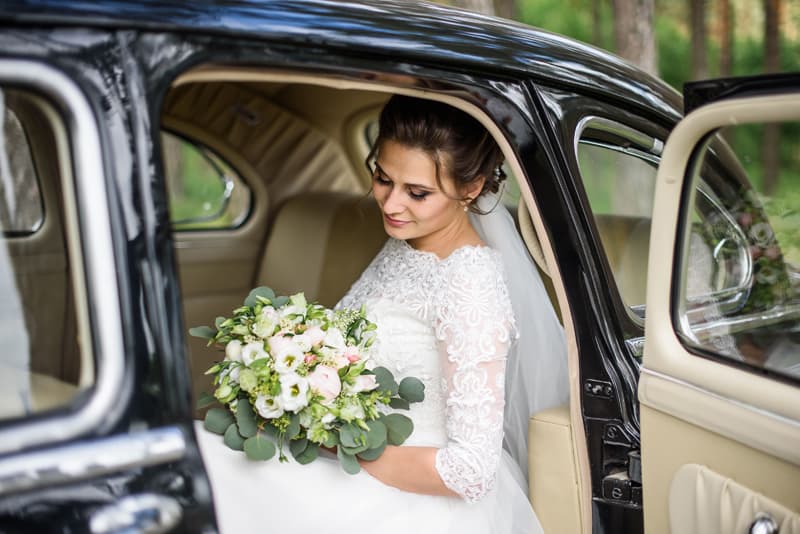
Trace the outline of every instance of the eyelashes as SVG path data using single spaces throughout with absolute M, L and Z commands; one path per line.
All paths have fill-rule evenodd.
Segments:
M 408 195 L 414 200 L 421 201 L 425 199 L 430 193 L 429 191 L 416 191 L 412 189 L 408 189 Z M 391 186 L 393 185 L 392 181 L 381 176 L 379 172 L 375 172 L 373 179 L 376 185 L 383 186 Z

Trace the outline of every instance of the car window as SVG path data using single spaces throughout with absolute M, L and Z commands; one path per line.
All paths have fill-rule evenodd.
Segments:
M 576 148 L 579 167 L 584 187 L 601 241 L 623 302 L 640 318 L 644 316 L 648 249 L 658 158 L 661 142 L 626 126 L 601 118 L 591 118 L 583 122 Z
M 252 195 L 248 187 L 231 166 L 207 147 L 171 133 L 162 131 L 162 143 L 166 178 L 169 195 L 171 220 L 174 230 L 194 230 L 229 229 L 238 227 L 245 221 L 250 212 Z
M 91 386 L 94 379 L 90 350 L 79 342 L 78 324 L 72 280 L 74 263 L 69 259 L 63 208 L 57 200 L 61 186 L 53 162 L 42 161 L 43 176 L 37 176 L 35 157 L 56 159 L 55 137 L 35 103 L 39 100 L 27 91 L 0 87 L 0 111 L 3 127 L 0 137 L 0 293 L 3 297 L 0 301 L 0 419 L 19 418 L 67 405 L 83 390 Z
M 694 197 L 694 212 L 684 216 L 685 235 L 683 241 L 676 323 L 684 343 L 692 348 L 745 364 L 800 379 L 800 186 L 800 144 L 796 125 L 772 125 L 779 134 L 773 158 L 761 153 L 764 145 L 745 141 L 763 139 L 763 126 L 743 125 L 724 129 L 721 135 L 736 147 L 736 156 L 742 165 L 740 177 L 724 172 L 717 161 L 719 152 L 713 144 L 702 148 L 692 172 L 692 183 L 698 184 L 701 174 L 714 191 L 701 186 Z M 711 214 L 701 220 L 697 214 Z
M 14 109 L 16 94 L 12 91 L 5 95 L 0 95 L 0 123 L 2 127 L 3 145 L 0 150 L 0 221 L 5 235 L 18 235 L 34 233 L 40 226 L 44 217 L 41 193 L 35 168 L 32 160 L 31 151 L 26 133 Z

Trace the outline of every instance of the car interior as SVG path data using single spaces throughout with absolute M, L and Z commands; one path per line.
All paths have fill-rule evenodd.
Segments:
M 163 101 L 161 118 L 163 163 L 170 199 L 185 328 L 214 324 L 215 317 L 231 313 L 254 286 L 268 285 L 281 295 L 304 291 L 309 299 L 333 307 L 386 240 L 376 202 L 369 196 L 370 176 L 364 164 L 383 104 L 394 91 L 442 100 L 473 114 L 496 136 L 507 158 L 509 182 L 505 198 L 567 331 L 573 398 L 577 398 L 577 350 L 548 235 L 535 209 L 534 192 L 514 181 L 523 172 L 496 126 L 476 108 L 452 96 L 407 89 L 390 82 L 366 82 L 303 74 L 208 66 L 192 70 L 176 80 Z M 22 91 L 5 90 L 4 136 L 9 137 L 21 126 L 30 161 L 20 161 L 23 150 L 10 151 L 3 157 L 17 167 L 34 170 L 16 190 L 20 202 L 33 206 L 33 215 L 21 223 L 4 212 L 5 250 L 16 274 L 16 283 L 20 300 L 38 303 L 25 309 L 50 310 L 43 316 L 25 317 L 19 328 L 28 331 L 30 384 L 18 403 L 1 401 L 6 418 L 62 406 L 95 381 L 91 354 L 79 343 L 88 322 L 75 319 L 83 312 L 73 295 L 80 286 L 80 247 L 60 189 L 69 179 L 69 157 L 58 151 L 59 126 L 41 100 Z M 531 415 L 529 430 L 530 498 L 546 531 L 558 522 L 560 532 L 582 532 L 589 520 L 590 478 L 578 403 Z M 630 278 L 631 292 L 643 293 L 642 268 L 630 268 L 630 258 L 647 258 L 648 227 L 639 219 L 609 215 L 597 217 L 597 225 L 618 282 Z M 220 356 L 219 351 L 186 334 L 194 398 L 211 387 L 204 373 Z M 214 176 L 199 186 L 191 177 L 200 164 Z M 8 318 L 19 312 L 19 303 L 7 303 L 0 311 Z M 633 296 L 625 301 L 644 302 L 643 296 Z M 3 388 L 4 396 L 15 395 L 11 389 Z

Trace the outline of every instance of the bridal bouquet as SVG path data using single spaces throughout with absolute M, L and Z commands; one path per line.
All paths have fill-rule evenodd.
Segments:
M 410 403 L 423 401 L 424 385 L 415 377 L 406 377 L 398 384 L 389 370 L 371 365 L 370 350 L 375 339 L 376 325 L 366 319 L 365 310 L 331 310 L 315 303 L 308 303 L 302 293 L 289 297 L 278 296 L 268 287 L 259 287 L 250 292 L 243 305 L 235 310 L 231 318 L 217 317 L 214 327 L 193 327 L 189 333 L 224 348 L 225 358 L 205 372 L 213 377 L 214 395 L 203 394 L 199 400 L 200 408 L 219 402 L 223 406 L 209 409 L 204 421 L 205 429 L 224 436 L 224 443 L 232 449 L 243 451 L 252 460 L 268 460 L 278 453 L 280 461 L 286 461 L 285 445 L 300 464 L 308 464 L 317 458 L 320 446 L 337 449 L 337 455 L 345 472 L 355 474 L 361 469 L 356 457 L 366 460 L 377 459 L 388 444 L 401 445 L 413 431 L 413 422 L 405 415 L 387 412 L 386 407 L 408 409 Z

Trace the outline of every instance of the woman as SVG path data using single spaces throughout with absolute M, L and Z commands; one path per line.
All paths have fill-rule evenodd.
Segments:
M 537 533 L 542 531 L 525 495 L 527 417 L 532 411 L 565 401 L 566 388 L 563 335 L 545 293 L 506 211 L 493 210 L 502 179 L 502 153 L 488 132 L 472 117 L 445 104 L 395 95 L 382 110 L 377 141 L 371 155 L 374 196 L 382 212 L 384 228 L 391 238 L 339 304 L 354 309 L 364 304 L 378 328 L 376 363 L 390 369 L 396 377 L 416 376 L 426 384 L 426 399 L 410 408 L 416 430 L 403 446 L 389 446 L 376 461 L 361 461 L 362 472 L 355 476 L 345 474 L 334 460 L 320 459 L 309 465 L 281 464 L 257 465 L 225 447 L 219 438 L 199 431 L 201 446 L 212 481 L 220 523 L 224 530 L 258 530 L 259 510 L 263 506 L 264 530 L 303 532 L 320 529 L 385 532 Z M 521 265 L 510 272 L 537 310 L 537 317 L 511 303 L 503 261 L 507 255 Z M 515 318 L 522 311 L 538 337 L 526 345 L 527 360 L 508 352 L 518 335 Z M 503 254 L 487 246 L 486 240 L 503 244 Z M 534 369 L 539 361 L 556 362 L 547 369 Z M 533 389 L 522 381 L 532 377 L 538 381 Z

